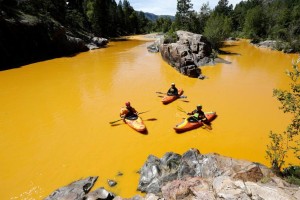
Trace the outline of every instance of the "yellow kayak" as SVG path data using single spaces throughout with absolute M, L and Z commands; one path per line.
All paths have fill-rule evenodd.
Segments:
M 130 127 L 139 132 L 144 133 L 147 131 L 146 127 L 143 121 L 139 116 L 135 115 L 136 116 L 131 116 L 124 119 L 125 123 L 129 125 Z

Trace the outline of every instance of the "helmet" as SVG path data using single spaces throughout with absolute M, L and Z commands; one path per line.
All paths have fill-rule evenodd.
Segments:
M 126 106 L 130 106 L 130 102 L 126 102 L 125 104 Z
M 170 84 L 173 86 L 175 86 L 175 83 Z
M 202 106 L 203 105 L 199 104 L 198 103 L 197 108 L 202 108 Z

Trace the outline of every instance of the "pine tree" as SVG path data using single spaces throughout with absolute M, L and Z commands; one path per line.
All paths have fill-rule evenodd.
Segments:
M 189 25 L 192 13 L 195 12 L 191 9 L 193 8 L 193 3 L 192 5 L 191 0 L 177 0 L 177 11 L 175 17 L 175 25 L 177 29 L 179 29 L 188 31 L 189 29 Z

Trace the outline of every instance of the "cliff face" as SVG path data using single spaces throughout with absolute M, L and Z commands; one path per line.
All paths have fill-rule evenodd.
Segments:
M 86 51 L 106 45 L 108 43 L 107 39 L 94 37 L 90 34 L 87 33 L 80 38 L 74 37 L 75 34 L 63 27 L 60 23 L 49 17 L 39 17 L 28 15 L 16 10 L 10 9 L 4 11 L 0 9 L 0 70 L 8 69 L 35 62 L 58 57 L 66 56 L 70 56 L 76 53 Z

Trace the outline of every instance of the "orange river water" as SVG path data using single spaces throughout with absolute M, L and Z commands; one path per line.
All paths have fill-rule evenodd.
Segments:
M 93 190 L 101 186 L 123 197 L 131 197 L 136 194 L 139 176 L 137 172 L 150 154 L 160 157 L 170 151 L 181 154 L 192 148 L 198 148 L 202 154 L 214 152 L 230 157 L 258 162 L 269 166 L 265 151 L 269 141 L 268 137 L 269 131 L 282 132 L 289 123 L 290 117 L 277 108 L 281 105 L 273 96 L 273 88 L 289 89 L 289 79 L 285 74 L 285 69 L 291 69 L 292 60 L 297 58 L 296 54 L 286 54 L 252 46 L 247 41 L 231 42 L 223 49 L 234 54 L 220 56 L 232 64 L 219 64 L 200 68 L 207 79 L 203 80 L 183 76 L 163 61 L 160 55 L 147 52 L 146 47 L 153 42 L 147 40 L 132 40 L 119 42 L 110 42 L 108 47 L 79 54 L 75 56 L 54 59 L 0 72 L 0 163 L 0 199 L 42 199 L 58 188 L 78 179 L 90 176 L 100 176 Z M 203 111 L 216 111 L 218 116 L 212 123 L 212 130 L 201 128 L 181 134 L 176 134 L 172 127 L 181 121 L 185 114 L 177 110 L 178 105 L 187 111 L 193 110 L 197 104 L 203 104 Z M 140 112 L 150 111 L 141 115 L 148 129 L 148 135 L 140 134 L 121 122 L 114 126 L 110 126 L 109 121 L 119 120 L 119 110 L 127 100 Z M 172 82 L 179 88 L 183 88 L 189 102 L 178 100 L 168 105 L 163 105 L 156 92 L 166 92 Z M 107 183 L 108 178 L 117 181 L 117 186 L 110 188 Z M 124 176 L 117 176 L 118 172 L 122 172 Z M 295 162 L 290 157 L 288 162 Z

